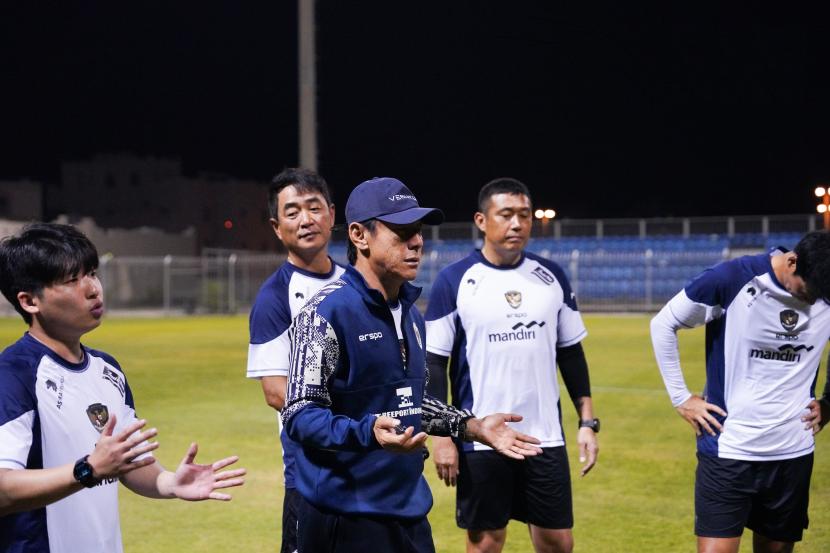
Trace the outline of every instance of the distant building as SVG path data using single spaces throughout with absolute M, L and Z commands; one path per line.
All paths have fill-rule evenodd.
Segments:
M 177 234 L 191 227 L 195 235 L 197 248 L 209 247 L 248 250 L 273 250 L 275 241 L 267 219 L 267 183 L 243 180 L 220 175 L 184 176 L 180 160 L 137 156 L 129 154 L 100 154 L 87 161 L 66 162 L 62 164 L 60 183 L 50 187 L 46 199 L 46 215 L 53 218 L 64 213 L 73 221 L 81 217 L 91 217 L 98 226 L 105 228 L 134 229 L 140 227 L 153 227 Z
M 43 186 L 40 182 L 29 180 L 18 180 L 16 181 L 0 181 L 0 219 L 23 221 L 41 220 L 43 216 Z
M 183 256 L 195 256 L 199 254 L 199 250 L 194 229 L 190 228 L 178 233 L 164 231 L 158 228 L 142 227 L 127 229 L 114 228 L 106 229 L 99 226 L 91 218 L 84 218 L 72 223 L 92 241 L 101 256 L 112 255 L 121 257 L 132 256 L 162 256 L 166 255 Z M 65 217 L 59 217 L 56 222 L 65 223 L 69 222 Z
M 162 256 L 166 255 L 193 256 L 199 255 L 200 250 L 197 244 L 195 232 L 193 228 L 178 233 L 166 232 L 156 228 L 141 227 L 133 229 L 107 229 L 99 227 L 92 218 L 83 218 L 77 221 L 71 221 L 66 215 L 57 218 L 54 222 L 65 224 L 72 224 L 85 234 L 95 245 L 100 255 L 131 256 Z M 0 238 L 17 234 L 32 220 L 22 221 L 0 219 Z

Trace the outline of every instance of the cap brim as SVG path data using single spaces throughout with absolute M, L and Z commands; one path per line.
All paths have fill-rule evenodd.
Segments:
M 423 222 L 424 224 L 435 225 L 441 224 L 444 220 L 444 214 L 440 209 L 434 208 L 428 208 L 418 207 L 409 209 L 399 212 L 375 217 L 384 222 L 401 225 L 410 224 L 419 221 Z

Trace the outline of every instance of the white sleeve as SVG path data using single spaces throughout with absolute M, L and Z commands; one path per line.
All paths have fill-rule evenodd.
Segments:
M 723 310 L 716 306 L 709 306 L 694 302 L 687 297 L 685 291 L 681 290 L 675 297 L 671 299 L 651 321 L 651 337 L 655 355 L 663 380 L 670 397 L 673 406 L 677 407 L 691 397 L 691 393 L 687 388 L 680 364 L 677 336 L 676 332 L 682 328 L 694 328 L 722 315 Z
M 572 308 L 565 302 L 559 311 L 557 321 L 557 348 L 562 348 L 571 346 L 583 340 L 587 335 L 587 331 L 585 327 L 579 311 Z
M 125 428 L 138 420 L 138 418 L 134 408 L 127 404 L 123 404 L 122 411 L 118 416 L 118 419 L 113 430 L 114 435 L 124 430 Z M 136 456 L 134 460 L 140 460 L 149 457 L 154 457 L 153 452 L 147 452 L 137 456 Z M 146 430 L 146 428 L 142 428 L 135 431 L 130 437 L 136 437 L 142 432 Z M 145 440 L 137 446 L 146 445 L 150 440 Z
M 430 321 L 426 321 L 426 349 L 428 352 L 447 357 L 451 356 L 453 346 L 455 337 L 455 327 L 456 311 L 453 311 L 438 319 Z
M 25 469 L 33 440 L 33 427 L 35 415 L 35 410 L 30 410 L 0 426 L 0 469 Z
M 253 378 L 258 379 L 267 376 L 288 376 L 290 364 L 289 357 L 291 344 L 287 328 L 282 334 L 267 342 L 259 344 L 249 344 L 246 378 Z

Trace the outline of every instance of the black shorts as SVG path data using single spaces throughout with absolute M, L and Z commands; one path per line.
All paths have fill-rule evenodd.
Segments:
M 426 517 L 412 520 L 383 517 L 373 517 L 333 513 L 321 510 L 300 496 L 298 535 L 298 553 L 435 553 L 430 525 Z
M 804 529 L 808 528 L 808 507 L 810 482 L 813 463 L 813 454 L 792 459 L 773 461 L 746 461 L 716 458 L 698 453 L 695 489 L 695 534 L 702 537 L 739 537 L 745 527 L 772 540 L 787 542 L 801 541 Z
M 570 473 L 566 449 L 562 447 L 544 448 L 541 455 L 529 457 L 522 461 L 510 459 L 494 451 L 461 452 L 458 479 L 456 520 L 460 528 L 479 530 L 492 530 L 505 528 L 510 518 L 548 529 L 568 529 L 573 527 L 573 515 Z
M 298 513 L 302 497 L 295 488 L 286 488 L 284 496 L 282 520 L 282 541 L 280 553 L 295 553 L 297 550 L 297 533 Z

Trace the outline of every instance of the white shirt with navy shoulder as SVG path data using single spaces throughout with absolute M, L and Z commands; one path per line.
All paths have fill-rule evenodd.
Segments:
M 267 376 L 288 376 L 290 365 L 289 359 L 291 346 L 288 331 L 294 318 L 302 308 L 323 286 L 337 280 L 344 273 L 344 268 L 331 261 L 332 268 L 328 273 L 320 274 L 304 270 L 287 261 L 263 283 L 254 302 L 249 320 L 250 337 L 246 377 L 258 379 Z M 290 488 L 294 488 L 294 479 L 292 447 L 297 447 L 289 441 L 282 431 L 282 423 L 278 416 L 283 453 L 285 486 Z
M 811 453 L 814 448 L 814 437 L 801 420 L 814 394 L 815 381 L 824 346 L 830 338 L 830 306 L 820 299 L 812 306 L 792 296 L 775 277 L 769 254 L 742 257 L 722 263 L 701 273 L 670 301 L 652 321 L 652 338 L 657 359 L 673 404 L 677 407 L 691 396 L 682 377 L 677 350 L 676 329 L 706 325 L 706 375 L 705 400 L 726 410 L 726 418 L 716 415 L 723 427 L 723 431 L 714 437 L 704 432 L 698 440 L 698 451 L 709 456 L 750 461 L 777 460 L 799 457 Z
M 522 414 L 523 421 L 510 424 L 518 430 L 539 438 L 544 448 L 565 445 L 561 424 L 560 392 L 556 372 L 556 349 L 577 344 L 587 335 L 575 298 L 564 272 L 556 263 L 525 251 L 519 263 L 512 266 L 494 266 L 477 249 L 465 258 L 443 269 L 433 285 L 426 314 L 427 352 L 450 357 L 450 374 L 453 404 L 480 414 L 503 412 Z M 464 445 L 469 449 L 483 450 L 489 447 L 477 443 Z
M 106 354 L 84 347 L 84 360 L 77 364 L 67 362 L 28 334 L 0 354 L 0 468 L 13 470 L 50 468 L 71 463 L 92 452 L 105 422 L 113 415 L 117 416 L 116 434 L 136 420 L 132 395 L 124 374 L 115 360 Z M 117 495 L 117 478 L 88 489 L 83 489 L 44 508 L 0 517 L 0 552 L 29 553 L 118 553 L 122 551 Z
M 338 279 L 345 270 L 331 260 L 332 268 L 327 274 L 319 274 L 304 270 L 287 261 L 263 283 L 256 298 L 249 317 L 250 337 L 247 370 L 247 378 L 260 378 L 266 376 L 288 376 L 289 364 L 290 343 L 287 331 L 298 312 L 323 286 Z

